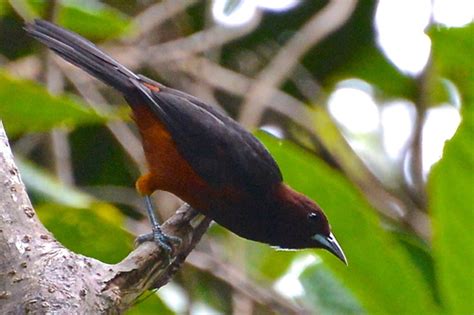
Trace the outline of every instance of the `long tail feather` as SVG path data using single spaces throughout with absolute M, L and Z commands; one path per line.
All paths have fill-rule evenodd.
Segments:
M 44 20 L 35 20 L 34 23 L 30 23 L 26 25 L 25 30 L 32 36 L 49 47 L 52 50 L 62 57 L 95 77 L 108 84 L 125 94 L 130 92 L 136 90 L 136 85 L 131 81 L 136 80 L 141 80 L 138 76 L 128 69 L 103 52 L 92 43 L 76 34 L 68 31 Z

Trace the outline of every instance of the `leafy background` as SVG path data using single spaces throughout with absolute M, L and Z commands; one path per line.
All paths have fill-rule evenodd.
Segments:
M 474 216 L 473 212 L 474 116 L 473 23 L 455 29 L 433 24 L 426 30 L 433 44 L 431 60 L 420 76 L 408 76 L 392 64 L 377 44 L 374 22 L 375 1 L 361 1 L 345 25 L 309 50 L 299 62 L 300 71 L 286 75 L 289 79 L 279 88 L 295 99 L 312 126 L 312 131 L 297 116 L 287 117 L 268 105 L 259 118 L 259 125 L 279 129 L 283 139 L 261 131 L 255 132 L 276 158 L 288 183 L 317 201 L 325 210 L 350 262 L 348 268 L 323 251 L 280 252 L 263 245 L 240 239 L 216 225 L 211 228 L 188 263 L 169 286 L 143 297 L 128 314 L 219 313 L 239 313 L 239 304 L 250 306 L 255 314 L 269 314 L 275 311 L 272 306 L 241 296 L 233 282 L 240 281 L 258 286 L 287 303 L 297 303 L 317 314 L 474 314 Z M 171 53 L 154 56 L 171 60 L 155 64 L 138 63 L 136 48 L 186 39 L 216 27 L 210 12 L 214 2 L 194 1 L 147 29 L 148 13 L 164 7 L 174 1 L 68 1 L 13 0 L 0 2 L 0 117 L 9 135 L 22 176 L 43 222 L 63 244 L 75 251 L 111 263 L 119 261 L 133 248 L 134 235 L 148 230 L 141 201 L 133 190 L 134 182 L 144 168 L 139 150 L 130 149 L 135 132 L 128 116 L 127 106 L 117 93 L 47 56 L 43 48 L 22 32 L 23 18 L 53 16 L 56 21 L 96 42 L 133 69 L 219 105 L 237 118 L 245 93 L 221 87 L 243 81 L 249 84 L 268 63 L 282 45 L 310 18 L 327 4 L 321 1 L 305 1 L 285 12 L 261 11 L 261 19 L 247 32 L 196 53 L 191 52 L 184 61 Z M 438 83 L 449 79 L 461 101 L 461 123 L 453 138 L 447 142 L 441 159 L 421 183 L 407 184 L 407 178 L 418 176 L 416 167 L 403 172 L 403 163 L 387 163 L 390 172 L 403 175 L 388 178 L 374 169 L 351 144 L 354 139 L 362 139 L 374 155 L 380 154 L 380 138 L 349 134 L 328 112 L 329 97 L 341 81 L 357 77 L 377 92 L 376 104 L 381 108 L 386 101 L 401 99 L 416 105 L 418 117 L 423 118 L 427 110 L 453 98 L 452 92 L 443 90 Z M 180 202 L 171 195 L 157 192 L 157 201 L 161 217 L 167 217 Z M 221 268 L 230 266 L 239 272 L 227 278 L 218 276 L 218 268 L 200 268 L 199 257 L 205 257 Z M 213 64 L 212 72 L 194 72 L 185 65 L 198 56 Z M 311 80 L 314 84 L 309 96 L 297 84 L 298 80 Z M 243 1 L 226 1 L 226 12 L 230 15 Z M 180 52 L 198 46 L 195 40 L 178 47 Z M 169 8 L 153 14 L 151 20 L 173 11 Z M 416 140 L 407 144 L 416 155 Z M 131 130 L 124 138 L 115 130 Z M 405 161 L 410 150 L 398 159 Z M 402 207 L 404 216 L 395 210 Z

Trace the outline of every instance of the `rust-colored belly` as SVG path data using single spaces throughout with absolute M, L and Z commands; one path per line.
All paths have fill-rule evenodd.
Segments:
M 141 133 L 144 150 L 149 166 L 149 174 L 142 176 L 137 182 L 137 188 L 141 194 L 147 195 L 158 189 L 168 191 L 174 194 L 192 206 L 192 207 L 204 212 L 209 209 L 209 204 L 212 192 L 209 186 L 192 168 L 189 164 L 180 154 L 177 149 L 174 141 L 165 126 L 147 106 L 133 106 L 133 117 Z

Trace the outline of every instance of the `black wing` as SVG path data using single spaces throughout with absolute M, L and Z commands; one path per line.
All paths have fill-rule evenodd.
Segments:
M 231 118 L 221 113 L 211 106 L 185 93 L 159 85 L 162 91 L 152 92 L 152 96 L 158 108 L 152 109 L 160 117 L 165 113 L 164 121 L 177 145 L 179 151 L 198 174 L 210 184 L 216 187 L 228 185 L 247 190 L 249 192 L 260 193 L 277 183 L 282 182 L 282 176 L 279 168 L 270 154 L 260 141 Z

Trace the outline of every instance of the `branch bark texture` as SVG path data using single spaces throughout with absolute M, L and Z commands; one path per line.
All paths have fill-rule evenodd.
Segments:
M 205 232 L 210 223 L 208 218 L 197 217 L 197 212 L 186 205 L 179 209 L 163 226 L 164 233 L 180 237 L 182 241 L 168 260 L 164 257 L 159 247 L 150 242 L 143 243 L 118 264 L 110 265 L 72 252 L 57 242 L 39 221 L 29 199 L 14 160 L 3 126 L 0 121 L 0 309 L 2 314 L 21 314 L 25 313 L 42 314 L 48 313 L 77 314 L 120 313 L 129 308 L 140 295 L 148 289 L 161 287 L 168 282 Z

